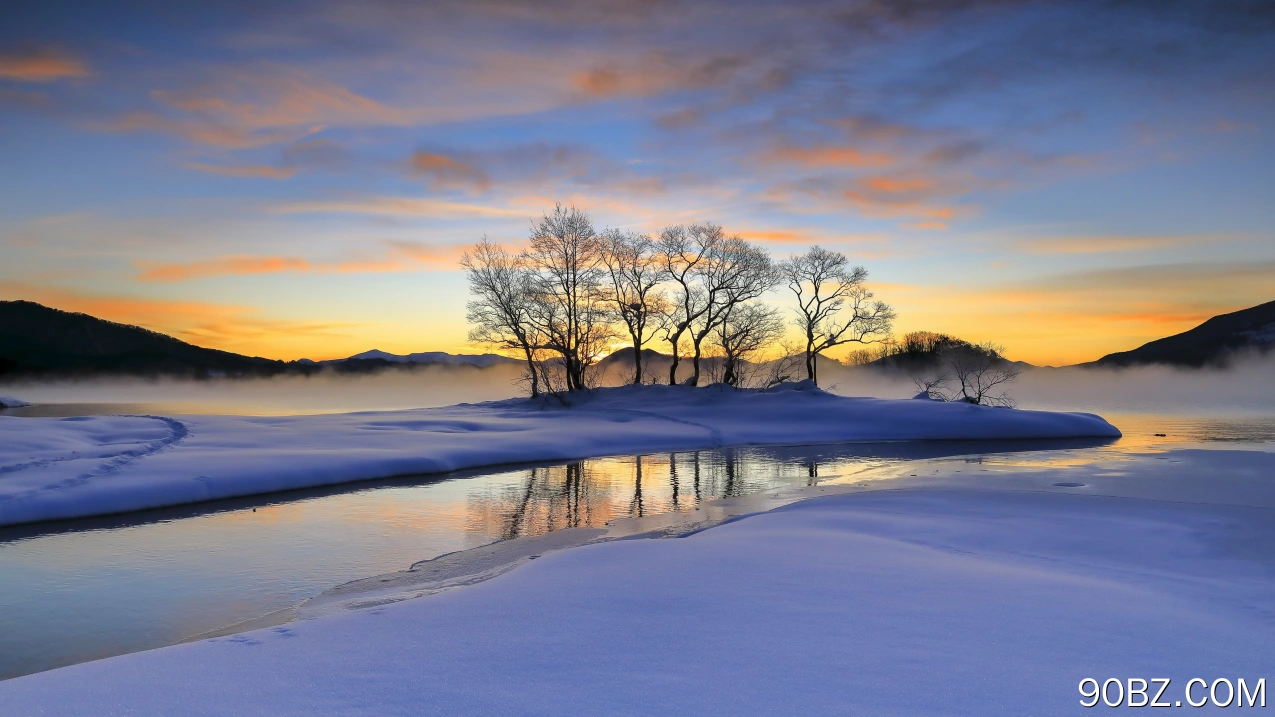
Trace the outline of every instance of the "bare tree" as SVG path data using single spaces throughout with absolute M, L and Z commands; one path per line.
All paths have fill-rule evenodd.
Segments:
M 671 308 L 667 299 L 658 287 L 666 276 L 653 239 L 645 235 L 611 229 L 602 235 L 601 259 L 609 279 L 604 295 L 611 309 L 624 325 L 629 335 L 634 353 L 634 367 L 633 384 L 641 384 L 643 379 L 642 352 L 644 346 L 665 323 Z
M 693 386 L 699 383 L 703 342 L 739 306 L 756 299 L 776 285 L 778 278 L 773 263 L 765 251 L 737 237 L 732 237 L 719 242 L 706 255 L 708 261 L 702 264 L 699 287 L 703 297 L 704 309 L 697 321 L 693 323 L 692 340 L 693 353 L 692 357 L 693 373 L 686 383 Z
M 804 355 L 799 345 L 787 340 L 779 342 L 781 353 L 780 357 L 769 362 L 767 371 L 762 386 L 768 388 L 783 383 L 794 381 L 802 366 Z
M 473 249 L 462 256 L 461 265 L 466 271 L 473 300 L 467 303 L 467 321 L 472 325 L 467 338 L 472 342 L 521 353 L 527 363 L 527 378 L 532 398 L 540 394 L 536 354 L 540 341 L 536 329 L 531 320 L 531 276 L 523 260 L 508 253 L 501 245 L 492 244 L 485 236 Z
M 781 263 L 780 270 L 786 283 L 797 299 L 797 325 L 804 335 L 807 378 L 817 383 L 817 358 L 822 352 L 839 345 L 854 342 L 864 344 L 880 341 L 889 336 L 896 313 L 889 305 L 874 298 L 874 294 L 864 285 L 868 272 L 862 267 L 850 267 L 847 258 L 841 252 L 832 252 L 817 246 L 804 255 L 795 256 Z
M 707 309 L 707 300 L 700 286 L 700 278 L 711 261 L 710 255 L 724 239 L 721 229 L 712 223 L 704 225 L 672 226 L 663 229 L 657 241 L 657 252 L 666 276 L 674 285 L 673 309 L 664 330 L 665 339 L 671 346 L 672 360 L 669 372 L 669 385 L 676 385 L 681 353 L 680 342 L 683 336 Z
M 913 376 L 913 382 L 918 390 L 917 399 L 923 394 L 929 399 L 946 401 L 950 399 L 946 392 L 948 382 L 952 379 L 950 376 L 944 373 L 932 376 Z
M 780 338 L 784 332 L 784 322 L 775 309 L 766 305 L 754 303 L 735 304 L 726 314 L 715 330 L 713 340 L 722 355 L 722 382 L 734 386 L 740 385 L 744 377 L 742 372 L 743 364 L 751 355 Z
M 1012 407 L 1014 402 L 1003 386 L 1016 380 L 1022 371 L 1003 358 L 1003 347 L 989 342 L 975 345 L 969 344 L 951 346 L 943 351 L 945 361 L 951 369 L 954 381 L 959 385 L 959 395 L 954 395 L 952 400 L 961 400 L 980 405 L 996 405 Z
M 587 388 L 586 372 L 614 336 L 603 298 L 604 269 L 602 263 L 603 243 L 586 214 L 576 208 L 556 205 L 554 210 L 533 224 L 529 246 L 519 258 L 531 272 L 530 284 L 532 300 L 529 309 L 530 319 L 543 338 L 541 345 L 560 356 L 566 390 L 575 391 Z

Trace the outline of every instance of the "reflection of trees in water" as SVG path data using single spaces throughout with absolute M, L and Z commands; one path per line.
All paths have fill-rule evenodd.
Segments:
M 469 496 L 469 529 L 488 539 L 504 539 L 544 533 L 570 527 L 599 527 L 614 519 L 693 509 L 705 500 L 746 495 L 779 485 L 814 484 L 818 479 L 818 461 L 777 460 L 745 450 L 679 452 L 634 457 L 589 460 L 558 466 L 531 468 L 521 473 L 518 481 L 500 487 L 490 493 Z

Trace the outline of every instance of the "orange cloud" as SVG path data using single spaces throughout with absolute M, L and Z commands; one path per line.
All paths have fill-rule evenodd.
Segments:
M 793 244 L 834 244 L 863 243 L 867 242 L 877 243 L 882 240 L 877 237 L 865 235 L 831 235 L 805 229 L 794 229 L 790 230 L 747 230 L 737 233 L 743 238 L 749 241 L 764 243 Z
M 213 80 L 178 90 L 157 90 L 150 94 L 160 106 L 159 111 L 134 111 L 102 125 L 103 130 L 115 132 L 152 131 L 175 135 L 192 142 L 233 149 L 243 149 L 296 140 L 319 131 L 329 125 L 354 126 L 402 126 L 412 123 L 411 113 L 365 97 L 336 84 L 293 69 L 266 65 L 247 69 L 222 70 Z
M 336 84 L 294 69 L 268 66 L 231 72 L 210 84 L 176 91 L 160 90 L 153 93 L 154 98 L 168 107 L 201 117 L 215 118 L 235 126 L 257 129 L 333 123 L 348 125 L 401 125 L 409 123 L 407 113 L 358 94 Z
M 183 165 L 193 170 L 235 177 L 279 179 L 288 179 L 296 174 L 296 167 L 276 167 L 264 165 L 226 165 L 189 162 Z
M 719 55 L 690 63 L 673 53 L 653 52 L 620 64 L 613 63 L 574 73 L 571 78 L 571 85 L 578 92 L 590 98 L 603 99 L 622 95 L 644 97 L 668 91 L 705 88 L 725 83 L 737 78 L 748 68 L 749 62 L 745 57 L 736 55 Z
M 0 55 L 0 78 L 4 78 L 28 82 L 48 82 L 60 79 L 84 77 L 90 74 L 88 67 L 80 60 L 60 50 L 49 48 L 45 48 L 29 52 Z
M 461 187 L 470 187 L 480 192 L 486 191 L 491 185 L 490 179 L 483 171 L 474 166 L 443 155 L 419 151 L 412 155 L 411 164 L 415 172 L 432 178 L 432 187 L 436 189 L 447 189 Z
M 860 181 L 863 186 L 876 191 L 892 194 L 911 194 L 928 192 L 934 189 L 935 183 L 931 180 L 919 177 L 909 178 L 899 178 L 879 176 L 866 178 Z
M 228 256 L 217 259 L 185 263 L 158 264 L 144 261 L 137 262 L 144 270 L 137 278 L 144 281 L 178 281 L 227 275 L 249 275 L 312 270 L 312 265 L 304 259 L 291 257 Z
M 272 130 L 256 130 L 202 120 L 176 119 L 149 112 L 133 112 L 102 125 L 103 130 L 113 132 L 154 131 L 181 137 L 192 142 L 211 145 L 228 149 L 249 149 L 277 143 L 293 141 L 321 130 L 322 126 L 301 127 Z
M 327 213 L 342 213 L 408 217 L 443 218 L 461 218 L 494 216 L 525 217 L 526 212 L 474 204 L 469 204 L 422 198 L 389 196 L 341 201 L 320 201 L 288 203 L 274 207 L 275 212 L 283 214 Z
M 435 246 L 409 242 L 389 242 L 387 251 L 383 256 L 328 262 L 314 262 L 298 257 L 256 256 L 235 255 L 194 262 L 162 264 L 142 261 L 136 264 L 143 270 L 136 278 L 143 281 L 173 282 L 222 276 L 244 276 L 290 272 L 307 273 L 385 273 L 455 268 L 465 248 L 460 246 Z
M 875 153 L 868 153 L 852 147 L 838 146 L 825 146 L 821 147 L 784 147 L 773 150 L 761 156 L 764 163 L 791 163 L 811 167 L 877 167 L 891 165 L 895 161 L 890 155 Z

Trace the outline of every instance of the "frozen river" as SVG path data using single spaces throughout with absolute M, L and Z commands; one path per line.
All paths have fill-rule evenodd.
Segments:
M 1043 474 L 1051 490 L 1076 490 L 1086 479 L 1056 480 L 1059 476 L 1138 473 L 1153 494 L 1155 469 L 1195 450 L 1275 451 L 1275 417 L 1112 415 L 1126 437 L 1114 442 L 866 444 L 683 452 L 593 459 L 562 465 L 544 465 L 362 483 L 325 490 L 287 493 L 116 517 L 0 529 L 0 679 L 93 659 L 168 644 L 293 605 L 341 582 L 404 568 L 417 561 L 502 540 L 537 535 L 566 527 L 601 526 L 614 519 L 696 509 L 706 501 L 798 486 L 866 483 L 883 487 L 929 475 L 977 486 L 979 481 L 1018 481 Z

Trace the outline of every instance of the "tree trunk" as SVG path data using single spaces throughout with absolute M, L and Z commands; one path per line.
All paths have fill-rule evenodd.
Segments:
M 527 346 L 524 346 L 524 350 L 531 380 L 531 397 L 535 398 L 539 396 L 539 383 L 537 370 L 531 349 Z
M 806 364 L 808 379 L 817 384 L 816 366 L 818 353 L 814 349 L 814 343 L 812 334 L 808 333 L 807 336 L 806 359 Z
M 724 361 L 723 374 L 722 381 L 727 384 L 733 386 L 737 385 L 738 377 L 735 370 L 736 360 L 728 356 Z
M 677 331 L 669 340 L 672 348 L 672 360 L 669 375 L 669 385 L 677 385 L 676 377 L 680 359 L 680 337 L 684 329 Z
M 642 382 L 642 362 L 641 347 L 639 337 L 630 333 L 633 339 L 634 357 L 634 368 L 635 372 L 633 381 L 633 385 L 640 385 Z
M 693 386 L 697 386 L 701 373 L 701 347 L 703 339 L 707 336 L 708 332 L 706 328 L 702 333 L 698 335 L 692 334 L 694 350 L 692 360 L 693 372 L 691 377 L 688 381 L 688 385 Z
M 694 344 L 694 352 L 692 358 L 692 362 L 693 370 L 691 378 L 686 382 L 691 386 L 697 386 L 700 375 L 701 348 L 700 344 L 697 340 Z

